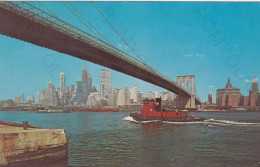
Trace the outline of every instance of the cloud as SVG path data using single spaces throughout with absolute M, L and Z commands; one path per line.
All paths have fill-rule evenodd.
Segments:
M 251 80 L 245 79 L 243 80 L 247 83 L 251 82 L 249 81 Z
M 211 88 L 215 88 L 215 86 L 214 85 L 210 85 L 207 87 Z
M 205 57 L 205 55 L 203 54 L 196 53 L 196 56 L 200 58 L 203 57 Z
M 184 54 L 186 55 L 182 55 L 185 57 L 192 57 L 192 54 Z
M 189 54 L 185 54 L 182 56 L 187 57 L 191 57 L 195 56 L 200 58 L 205 57 L 205 54 L 201 54 L 197 53 L 195 55 Z

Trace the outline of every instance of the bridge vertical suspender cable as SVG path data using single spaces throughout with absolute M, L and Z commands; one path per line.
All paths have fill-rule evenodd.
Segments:
M 96 37 L 100 39 L 100 38 L 87 24 L 74 12 L 64 1 L 63 3 L 75 16 L 88 28 Z
M 95 4 L 93 1 L 91 2 L 93 5 L 98 11 L 110 26 L 117 34 L 121 39 L 131 50 L 142 62 L 143 64 L 147 66 L 146 62 L 133 50 L 135 49 L 132 49 L 132 48 L 125 40 L 121 35 L 114 27 L 104 15 L 101 11 Z
M 40 4 L 48 11 L 54 16 L 58 18 L 57 15 L 56 15 L 49 9 L 41 2 L 39 1 Z
M 67 2 L 81 17 L 97 32 L 106 42 L 111 43 L 96 29 L 81 13 L 69 2 L 69 1 Z

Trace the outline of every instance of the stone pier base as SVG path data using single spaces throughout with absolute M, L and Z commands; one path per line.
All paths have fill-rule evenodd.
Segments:
M 21 127 L 8 126 L 4 125 L 0 125 L 0 167 L 5 166 L 44 166 L 47 164 L 58 162 L 64 162 L 64 164 L 67 164 L 68 158 L 68 146 L 66 134 L 64 129 L 47 129 L 33 128 L 29 128 L 25 130 Z

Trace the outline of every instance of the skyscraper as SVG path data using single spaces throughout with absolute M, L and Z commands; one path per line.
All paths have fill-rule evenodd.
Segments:
M 44 105 L 44 92 L 43 91 L 39 91 L 37 94 L 37 104 Z
M 212 93 L 210 92 L 208 95 L 208 104 L 214 104 L 214 97 Z
M 111 73 L 110 71 L 105 69 L 101 69 L 101 78 L 100 91 L 103 97 L 107 99 L 108 100 L 108 104 L 111 105 L 112 105 L 112 99 L 110 98 L 114 98 L 111 96 L 113 96 L 111 90 L 112 92 L 111 77 Z
M 252 82 L 251 89 L 249 93 L 251 94 L 255 94 L 259 93 L 259 89 L 258 82 L 255 76 Z
M 61 91 L 64 90 L 65 84 L 65 76 L 63 72 L 61 72 L 60 75 L 60 85 Z
M 87 81 L 87 70 L 85 64 L 82 69 L 82 79 L 80 80 L 84 81 Z
M 76 84 L 76 94 L 73 98 L 72 96 L 72 103 L 76 104 L 79 103 L 86 104 L 89 93 L 90 94 L 92 90 L 92 81 L 91 74 L 87 72 L 87 70 L 85 64 L 82 69 L 82 76 L 81 81 L 77 81 Z
M 58 97 L 57 92 L 53 83 L 52 82 L 48 82 L 47 88 L 44 91 L 44 105 L 47 106 L 54 106 L 58 105 Z
M 130 98 L 132 103 L 137 103 L 138 101 L 138 88 L 135 86 L 133 86 L 130 90 Z
M 92 78 L 90 73 L 88 71 L 87 74 L 87 88 L 88 96 L 92 91 Z
M 118 91 L 117 102 L 117 106 L 124 106 L 125 104 L 125 94 L 124 90 L 120 89 Z
M 125 97 L 125 105 L 129 105 L 130 103 L 130 92 L 126 86 L 124 91 Z
M 254 107 L 260 105 L 260 96 L 258 82 L 255 76 L 252 82 L 251 89 L 249 92 L 249 106 Z

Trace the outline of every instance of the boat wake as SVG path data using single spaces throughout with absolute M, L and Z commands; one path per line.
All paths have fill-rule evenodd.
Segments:
M 206 122 L 210 124 L 225 125 L 231 125 L 244 126 L 248 126 L 252 125 L 256 126 L 260 126 L 260 122 L 256 123 L 258 122 L 254 123 L 248 122 L 241 122 L 226 120 L 221 120 L 210 119 L 203 121 Z
M 260 126 L 260 122 L 256 123 L 246 122 L 239 122 L 228 120 L 219 120 L 211 119 L 207 119 L 203 121 L 189 122 L 176 122 L 162 121 L 163 123 L 174 124 L 203 124 L 208 126 L 209 127 L 215 127 L 219 125 L 220 126 L 252 126 Z M 138 121 L 134 120 L 131 116 L 128 116 L 122 119 L 123 120 L 124 120 L 132 122 L 141 123 L 146 123 L 157 122 L 160 120 L 146 121 Z
M 128 116 L 122 119 L 123 120 L 139 123 L 148 123 L 155 122 L 159 122 L 159 120 L 145 121 L 137 121 L 132 118 L 134 117 Z

